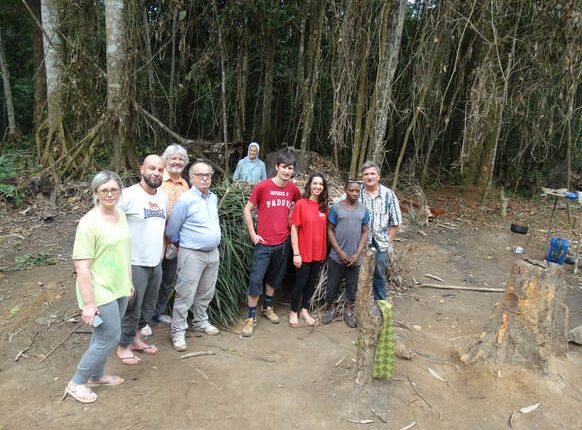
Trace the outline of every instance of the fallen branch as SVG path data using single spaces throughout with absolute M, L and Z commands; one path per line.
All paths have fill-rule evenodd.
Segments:
M 211 355 L 216 355 L 216 352 L 212 351 L 200 351 L 198 352 L 188 353 L 183 355 L 179 357 L 179 359 L 183 359 L 195 357 Z
M 505 289 L 498 288 L 476 287 L 467 287 L 450 285 L 428 284 L 420 284 L 419 287 L 424 288 L 446 289 L 455 290 L 475 291 L 490 292 L 499 292 L 504 293 Z
M 407 378 L 411 386 L 416 394 L 431 408 L 432 408 L 432 406 L 419 392 L 416 388 L 414 384 L 408 375 L 407 374 Z
M 257 360 L 264 361 L 270 363 L 275 363 L 276 361 L 276 360 L 272 358 L 258 357 L 259 356 L 255 357 Z
M 360 424 L 369 424 L 374 423 L 374 420 L 354 420 L 344 417 L 340 417 L 344 420 L 351 423 Z
M 371 412 L 379 418 L 383 423 L 387 423 L 387 420 L 374 409 L 372 407 Z
M 348 357 L 346 356 L 343 357 L 336 363 L 334 367 L 338 367 L 345 359 L 346 358 Z
M 28 357 L 29 356 L 25 355 L 31 348 L 32 347 L 28 347 L 22 350 L 19 350 L 14 360 L 17 363 L 22 356 Z
M 444 280 L 437 276 L 433 275 L 429 273 L 425 273 L 424 276 L 425 276 L 438 281 L 444 284 L 445 283 Z
M 83 323 L 84 322 L 79 322 L 60 342 L 56 345 L 40 360 L 39 364 L 42 363 L 53 353 L 68 340 L 68 339 Z

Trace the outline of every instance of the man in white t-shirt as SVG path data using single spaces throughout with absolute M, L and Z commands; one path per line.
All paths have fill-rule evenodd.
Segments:
M 168 200 L 167 195 L 158 189 L 162 183 L 164 168 L 164 163 L 158 155 L 150 155 L 145 158 L 140 170 L 141 178 L 139 183 L 124 189 L 118 207 L 125 212 L 131 235 L 131 254 L 132 280 L 135 290 L 135 294 L 130 300 L 121 327 L 121 338 L 117 352 L 117 356 L 123 364 L 130 365 L 138 364 L 141 360 L 134 352 L 153 355 L 158 353 L 158 349 L 153 345 L 148 344 L 142 339 L 140 330 L 151 322 L 155 308 L 162 274 L 161 263 L 164 247 L 164 233 L 167 216 Z

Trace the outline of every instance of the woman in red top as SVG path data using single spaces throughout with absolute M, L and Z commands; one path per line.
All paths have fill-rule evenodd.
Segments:
M 315 325 L 315 320 L 308 311 L 316 282 L 320 272 L 322 265 L 326 258 L 326 226 L 328 211 L 328 189 L 326 180 L 321 173 L 313 173 L 308 180 L 302 198 L 296 202 L 291 217 L 291 242 L 293 250 L 293 263 L 296 268 L 296 282 L 292 292 L 289 324 L 293 327 L 298 327 L 299 323 L 298 318 L 299 313 L 308 325 Z

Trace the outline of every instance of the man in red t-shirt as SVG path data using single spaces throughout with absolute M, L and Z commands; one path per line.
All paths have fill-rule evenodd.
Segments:
M 253 257 L 248 290 L 248 316 L 242 329 L 242 335 L 248 337 L 252 335 L 256 324 L 256 311 L 258 300 L 263 291 L 264 284 L 265 290 L 262 307 L 262 315 L 276 325 L 280 320 L 274 311 L 272 300 L 275 290 L 279 288 L 284 280 L 290 254 L 289 237 L 289 215 L 292 204 L 300 198 L 300 192 L 297 186 L 290 180 L 293 174 L 295 166 L 295 159 L 292 153 L 283 153 L 278 156 L 276 167 L 276 175 L 272 178 L 264 180 L 256 184 L 244 209 L 244 219 L 251 239 L 255 246 Z M 252 211 L 257 209 L 257 230 L 253 225 Z

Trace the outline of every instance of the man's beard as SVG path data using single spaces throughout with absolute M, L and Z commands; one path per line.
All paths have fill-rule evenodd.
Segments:
M 176 174 L 181 175 L 183 171 L 184 168 L 183 167 L 175 166 L 167 166 L 166 169 L 170 174 Z
M 143 178 L 146 184 L 150 187 L 155 189 L 159 187 L 162 183 L 162 179 L 161 178 L 157 179 L 156 177 L 157 183 L 153 182 L 151 176 L 144 176 Z

